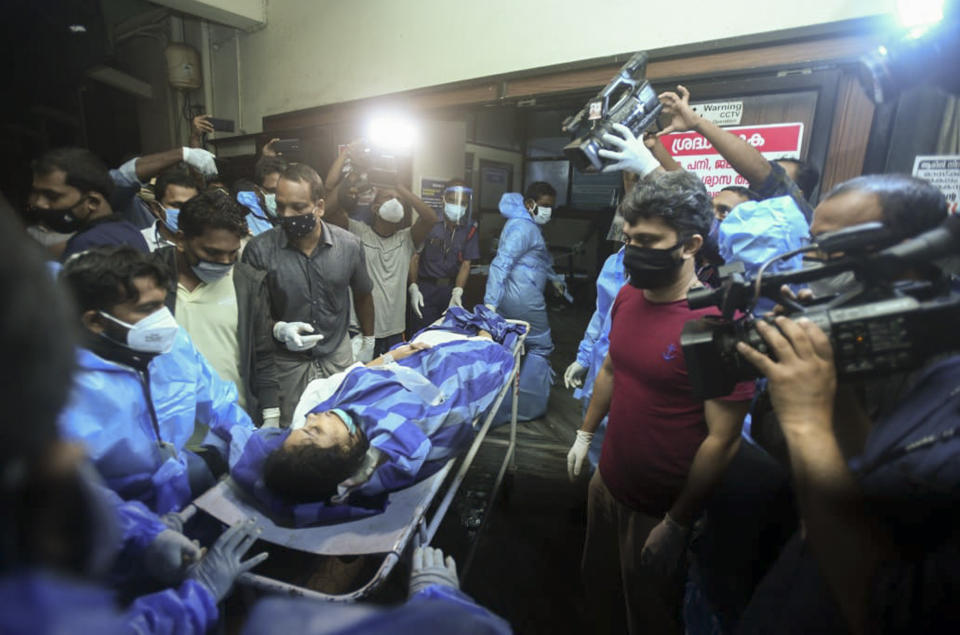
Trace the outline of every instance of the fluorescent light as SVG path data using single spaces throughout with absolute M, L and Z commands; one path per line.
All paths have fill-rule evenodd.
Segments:
M 897 0 L 897 14 L 901 25 L 912 33 L 919 29 L 925 29 L 938 23 L 943 19 L 943 0 Z

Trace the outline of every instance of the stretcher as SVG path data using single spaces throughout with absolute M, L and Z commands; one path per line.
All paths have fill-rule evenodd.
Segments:
M 516 320 L 507 320 L 524 327 L 524 333 L 516 338 L 512 349 L 513 365 L 491 407 L 473 423 L 478 433 L 462 457 L 453 458 L 440 470 L 424 480 L 404 489 L 390 493 L 387 507 L 381 514 L 331 525 L 297 528 L 278 525 L 262 511 L 258 503 L 228 477 L 199 497 L 180 514 L 186 518 L 200 511 L 228 525 L 253 517 L 262 531 L 260 539 L 269 543 L 319 556 L 370 556 L 382 554 L 383 559 L 372 578 L 357 589 L 343 594 L 328 594 L 251 572 L 242 574 L 238 583 L 266 592 L 328 600 L 350 602 L 365 598 L 385 581 L 412 541 L 417 546 L 430 544 L 483 442 L 507 448 L 492 488 L 490 499 L 480 526 L 481 531 L 508 470 L 513 475 L 516 471 L 517 412 L 519 389 L 518 379 L 524 343 L 530 324 Z M 512 410 L 508 439 L 485 439 L 494 417 L 507 395 L 512 393 Z M 465 575 L 477 544 L 475 539 L 460 574 Z

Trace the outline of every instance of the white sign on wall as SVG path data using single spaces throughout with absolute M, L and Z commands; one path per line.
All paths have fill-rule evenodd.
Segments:
M 941 190 L 946 197 L 950 213 L 957 213 L 960 200 L 960 155 L 925 155 L 916 157 L 913 170 L 913 175 L 926 180 Z
M 743 101 L 728 101 L 726 102 L 711 102 L 695 104 L 691 105 L 692 110 L 702 117 L 719 126 L 739 125 L 742 119 L 743 109 Z

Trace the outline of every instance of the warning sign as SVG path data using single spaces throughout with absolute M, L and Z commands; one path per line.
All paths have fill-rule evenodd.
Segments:
M 928 155 L 916 157 L 912 175 L 926 180 L 941 190 L 946 197 L 950 213 L 957 213 L 960 196 L 960 155 Z
M 710 193 L 714 196 L 725 187 L 733 185 L 745 187 L 749 186 L 748 182 L 734 170 L 705 137 L 694 131 L 664 135 L 660 139 L 667 150 L 683 168 L 698 175 L 703 181 Z M 765 157 L 769 159 L 790 158 L 800 158 L 800 154 L 803 135 L 803 123 L 794 123 L 731 127 L 725 130 L 745 140 Z
M 712 102 L 696 104 L 691 104 L 691 109 L 705 119 L 719 126 L 730 126 L 740 124 L 743 112 L 743 101 L 734 101 L 732 102 Z

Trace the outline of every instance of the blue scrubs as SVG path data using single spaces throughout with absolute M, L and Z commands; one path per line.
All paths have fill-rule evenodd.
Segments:
M 408 317 L 408 333 L 412 334 L 418 332 L 438 319 L 448 307 L 456 277 L 463 261 L 477 262 L 480 256 L 479 250 L 477 224 L 473 223 L 467 226 L 459 225 L 452 225 L 446 221 L 439 221 L 433 227 L 427 237 L 420 253 L 417 284 L 424 297 L 424 305 L 421 311 L 423 317 L 419 318 L 409 310 Z

